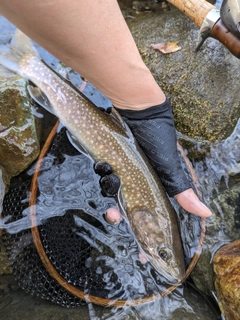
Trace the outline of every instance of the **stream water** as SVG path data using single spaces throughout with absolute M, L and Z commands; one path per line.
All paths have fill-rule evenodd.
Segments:
M 17 282 L 27 293 L 20 289 L 11 276 L 1 276 L 0 281 L 1 296 L 0 303 L 1 312 L 0 319 L 29 319 L 147 319 L 198 319 L 211 320 L 220 319 L 220 313 L 215 303 L 211 298 L 203 296 L 188 284 L 179 288 L 164 298 L 160 298 L 161 294 L 167 287 L 166 281 L 148 264 L 142 264 L 138 255 L 138 247 L 127 223 L 123 220 L 118 226 L 111 226 L 107 224 L 103 216 L 107 209 L 116 204 L 113 198 L 103 197 L 99 184 L 99 176 L 94 173 L 92 161 L 87 157 L 78 153 L 69 143 L 62 127 L 42 165 L 38 183 L 39 191 L 36 210 L 36 220 L 44 248 L 52 263 L 64 278 L 86 294 L 106 298 L 110 301 L 131 299 L 135 300 L 154 295 L 153 301 L 138 306 L 117 308 L 110 305 L 106 308 L 74 298 L 61 289 L 51 278 L 42 265 L 32 240 L 30 210 L 28 205 L 29 195 L 29 180 L 35 170 L 35 165 L 28 169 L 23 175 L 26 182 L 14 185 L 4 201 L 4 214 L 2 222 L 5 230 L 3 236 Z M 199 232 L 199 220 L 183 221 L 183 225 L 191 226 L 188 232 L 183 228 L 182 236 L 186 245 L 185 249 L 186 259 L 190 261 L 196 249 Z M 108 106 L 109 102 L 89 84 L 85 88 L 87 95 L 102 105 Z M 70 73 L 70 77 L 73 83 L 81 79 L 74 73 Z M 32 297 L 31 293 L 44 299 Z M 55 306 L 56 302 L 62 306 Z
M 158 295 L 159 291 L 165 290 L 161 277 L 153 272 L 149 265 L 141 265 L 139 260 L 137 246 L 132 236 L 126 236 L 129 226 L 123 222 L 118 226 L 106 226 L 103 214 L 109 206 L 115 204 L 114 199 L 103 198 L 99 186 L 99 177 L 92 175 L 89 180 L 89 169 L 93 164 L 81 155 L 69 155 L 64 152 L 65 156 L 61 161 L 56 161 L 56 155 L 51 155 L 44 161 L 42 173 L 39 180 L 40 195 L 38 199 L 38 224 L 44 237 L 52 232 L 49 252 L 54 252 L 54 248 L 61 244 L 61 251 L 56 251 L 57 257 L 63 259 L 67 267 L 65 277 L 75 281 L 74 285 L 85 289 L 90 282 L 92 290 L 89 294 L 97 294 L 102 293 L 110 298 L 116 299 L 139 298 L 152 293 Z M 89 302 L 80 304 L 74 307 L 56 305 L 64 300 L 73 301 L 59 291 L 46 293 L 42 288 L 46 282 L 50 282 L 42 270 L 40 276 L 35 272 L 39 262 L 37 255 L 35 262 L 29 260 L 29 251 L 32 245 L 32 239 L 29 232 L 31 224 L 29 220 L 29 209 L 25 205 L 29 195 L 26 190 L 30 189 L 28 184 L 25 189 L 26 193 L 20 201 L 24 213 L 10 221 L 8 215 L 4 221 L 8 233 L 12 239 L 10 244 L 16 244 L 10 258 L 14 264 L 17 281 L 10 275 L 0 276 L 0 320 L 34 319 L 80 319 L 85 320 L 116 319 L 149 320 L 154 319 L 175 320 L 213 320 L 222 318 L 214 300 L 199 293 L 188 283 L 176 290 L 165 298 L 134 307 L 102 307 Z M 238 151 L 240 123 L 239 122 L 232 135 L 226 140 L 219 144 L 213 145 L 199 144 L 193 140 L 193 149 L 198 149 L 200 155 L 204 155 L 204 160 L 195 162 L 196 171 L 201 178 L 200 183 L 207 203 L 210 203 L 212 195 L 221 188 L 225 188 L 238 182 L 239 164 L 240 160 Z M 68 243 L 61 240 L 62 233 L 53 228 L 62 228 L 63 225 L 72 232 L 68 239 L 75 244 L 86 244 L 94 248 L 90 253 L 86 250 L 84 258 L 84 265 L 80 265 L 79 270 L 70 269 L 71 260 L 81 256 L 82 247 L 73 247 L 72 251 L 68 251 Z M 58 61 L 40 48 L 41 53 L 46 61 L 64 75 L 67 73 L 72 83 L 78 87 L 82 86 L 83 82 L 80 76 L 68 69 L 62 68 Z M 87 82 L 84 92 L 96 105 L 107 108 L 111 103 Z M 74 221 L 64 220 L 70 210 L 74 217 Z M 34 171 L 33 166 L 24 175 L 31 177 Z M 117 257 L 111 252 L 110 247 L 118 252 Z M 84 213 L 91 217 L 90 221 L 84 218 Z M 108 287 L 103 287 L 103 282 L 98 279 L 104 279 L 104 285 L 108 282 Z M 76 248 L 80 255 L 75 257 Z M 193 237 L 199 232 L 198 226 Z M 81 180 L 77 179 L 81 171 Z M 78 274 L 82 270 L 87 274 Z M 189 260 L 193 253 L 189 252 Z M 30 295 L 34 293 L 40 297 Z M 17 240 L 13 237 L 18 234 Z M 115 296 L 110 297 L 113 291 Z M 181 136 L 180 139 L 188 139 Z M 9 197 L 8 203 L 12 201 Z
M 33 296 L 20 289 L 12 276 L 0 276 L 0 320 L 7 320 L 69 320 L 101 320 L 105 319 L 112 320 L 154 320 L 158 319 L 167 320 L 216 320 L 221 319 L 219 314 L 216 309 L 209 304 L 199 293 L 189 287 L 185 288 L 183 296 L 180 292 L 173 294 L 172 298 L 168 298 L 163 302 L 158 301 L 145 305 L 136 307 L 114 308 L 106 308 L 90 304 L 77 308 L 68 308 L 56 305 L 51 302 Z

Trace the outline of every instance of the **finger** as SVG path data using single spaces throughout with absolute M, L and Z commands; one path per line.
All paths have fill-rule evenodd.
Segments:
M 143 251 L 139 251 L 139 257 L 140 261 L 144 264 L 148 262 L 149 261 L 147 257 L 146 256 Z
M 194 192 L 193 189 L 188 189 L 183 192 L 180 193 L 175 196 L 174 197 L 181 207 L 187 211 L 198 216 L 203 217 L 208 217 L 212 215 L 212 213 L 206 205 L 202 203 Z
M 105 218 L 108 223 L 112 225 L 114 224 L 118 224 L 122 219 L 121 213 L 120 212 L 117 208 L 113 207 L 111 208 L 110 208 L 106 211 Z

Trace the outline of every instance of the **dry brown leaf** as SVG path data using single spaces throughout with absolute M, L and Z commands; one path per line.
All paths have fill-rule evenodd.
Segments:
M 178 47 L 178 42 L 170 42 L 166 43 L 161 43 L 155 44 L 151 44 L 152 48 L 160 51 L 165 54 L 173 53 L 174 52 L 178 51 L 182 49 L 179 45 Z

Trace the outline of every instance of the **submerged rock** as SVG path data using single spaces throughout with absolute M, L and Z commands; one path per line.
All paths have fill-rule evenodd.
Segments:
M 240 240 L 237 240 L 232 243 L 226 245 L 221 248 L 215 255 L 213 262 L 214 266 L 215 278 L 215 286 L 217 294 L 219 301 L 219 305 L 224 316 L 226 320 L 236 320 L 240 319 Z

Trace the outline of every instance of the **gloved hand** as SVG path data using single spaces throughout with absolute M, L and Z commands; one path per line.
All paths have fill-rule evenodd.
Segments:
M 170 103 L 167 98 L 166 101 L 162 104 L 138 111 L 117 109 L 118 111 L 130 128 L 137 141 L 145 153 L 153 167 L 158 174 L 166 191 L 170 196 L 175 198 L 180 205 L 182 207 L 187 211 L 202 217 L 209 217 L 212 213 L 203 202 L 201 202 L 191 187 L 191 183 L 187 178 L 181 164 L 177 148 L 177 144 L 176 133 L 174 125 L 173 115 Z M 110 208 L 106 214 L 106 220 L 110 223 L 117 223 L 120 219 L 120 212 L 115 208 Z M 110 179 L 111 183 L 107 182 L 106 186 L 104 186 L 105 194 L 108 189 L 112 189 L 109 193 L 112 194 L 117 191 L 117 186 L 116 181 Z M 113 190 L 112 185 L 114 185 Z
M 177 142 L 172 109 L 168 97 L 165 102 L 157 106 L 154 106 L 140 111 L 116 109 L 130 128 L 135 138 L 147 156 L 154 169 L 158 174 L 163 185 L 167 193 L 172 197 L 192 187 L 191 186 L 182 168 L 177 150 Z

